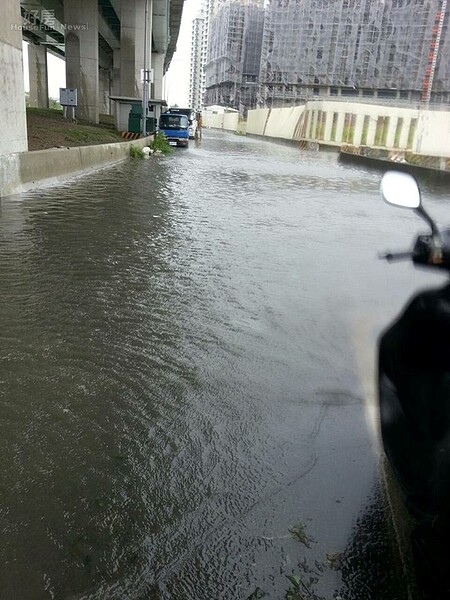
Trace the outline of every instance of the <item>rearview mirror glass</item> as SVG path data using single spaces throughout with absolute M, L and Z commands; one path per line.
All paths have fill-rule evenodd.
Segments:
M 389 171 L 384 174 L 381 183 L 381 193 L 384 200 L 389 204 L 401 207 L 414 208 L 418 208 L 421 203 L 420 192 L 416 180 L 409 174 L 397 171 Z

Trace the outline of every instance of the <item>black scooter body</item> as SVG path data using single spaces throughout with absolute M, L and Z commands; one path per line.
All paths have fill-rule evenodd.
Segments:
M 379 348 L 379 393 L 381 428 L 384 448 L 394 471 L 406 494 L 408 506 L 416 518 L 422 523 L 439 521 L 441 525 L 450 524 L 450 285 L 441 289 L 426 291 L 414 297 L 400 317 L 381 337 Z
M 405 494 L 407 506 L 416 523 L 411 537 L 418 584 L 428 600 L 450 600 L 450 284 L 442 288 L 424 291 L 413 298 L 400 316 L 382 335 L 379 342 L 378 384 L 381 428 L 384 449 L 395 475 Z M 383 178 L 381 189 L 383 197 L 389 204 L 411 208 L 430 225 L 431 232 L 426 235 L 418 235 L 412 252 L 383 255 L 389 261 L 410 258 L 416 266 L 450 271 L 450 230 L 439 230 L 434 221 L 423 208 L 417 183 L 411 176 L 388 171 Z
M 400 317 L 381 337 L 379 347 L 379 395 L 381 428 L 384 449 L 396 476 L 405 493 L 407 506 L 417 523 L 412 535 L 412 544 L 418 583 L 426 598 L 433 600 L 448 600 L 450 596 L 450 353 L 450 285 L 440 289 L 423 292 L 414 298 Z

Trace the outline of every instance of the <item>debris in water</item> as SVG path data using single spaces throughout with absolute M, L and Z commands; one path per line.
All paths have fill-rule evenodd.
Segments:
M 334 570 L 341 570 L 342 568 L 343 561 L 343 557 L 342 553 L 337 552 L 339 553 L 327 553 L 326 555 L 327 563 L 330 568 Z
M 311 543 L 316 543 L 316 540 L 306 534 L 304 524 L 299 524 L 289 529 L 289 531 L 294 537 L 308 548 L 311 549 Z

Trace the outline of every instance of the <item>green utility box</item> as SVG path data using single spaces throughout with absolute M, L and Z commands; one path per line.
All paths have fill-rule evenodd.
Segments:
M 128 131 L 134 133 L 141 133 L 142 104 L 135 103 L 131 105 L 131 109 L 129 114 L 128 123 Z M 146 128 L 148 133 L 153 133 L 156 129 L 156 119 L 151 117 L 147 117 Z

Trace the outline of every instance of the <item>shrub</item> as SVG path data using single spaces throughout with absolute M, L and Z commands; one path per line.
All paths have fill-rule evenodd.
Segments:
M 143 158 L 144 156 L 143 150 L 138 147 L 133 145 L 131 145 L 129 151 L 130 157 L 133 158 Z
M 159 150 L 165 154 L 172 152 L 171 146 L 169 145 L 165 136 L 162 132 L 157 132 L 154 137 L 154 139 L 150 146 L 154 151 Z

